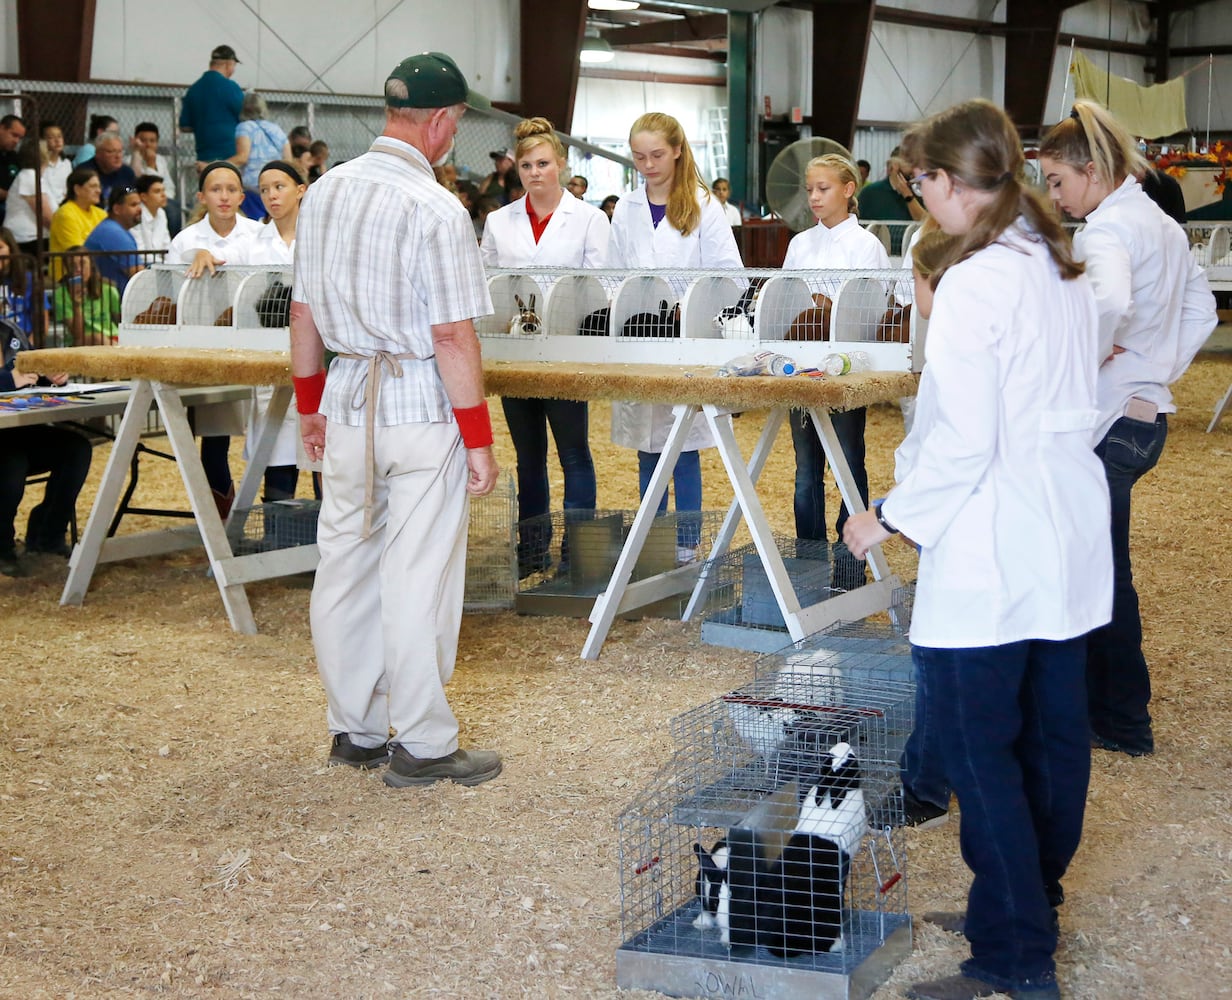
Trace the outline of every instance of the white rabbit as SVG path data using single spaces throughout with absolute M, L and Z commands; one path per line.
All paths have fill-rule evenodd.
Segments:
M 728 713 L 738 733 L 769 765 L 771 756 L 786 742 L 788 725 L 796 721 L 797 715 L 795 709 L 774 707 L 769 704 L 750 704 L 740 701 L 727 701 Z

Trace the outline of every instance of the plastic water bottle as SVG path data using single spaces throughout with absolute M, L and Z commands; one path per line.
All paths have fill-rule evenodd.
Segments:
M 838 376 L 856 372 L 872 370 L 872 360 L 866 352 L 858 351 L 851 352 L 830 354 L 823 360 L 822 367 L 826 374 L 832 376 Z
M 717 373 L 720 377 L 741 377 L 763 375 L 793 375 L 796 370 L 796 362 L 788 356 L 768 351 L 762 351 L 752 354 L 740 355 L 730 360 L 719 369 Z

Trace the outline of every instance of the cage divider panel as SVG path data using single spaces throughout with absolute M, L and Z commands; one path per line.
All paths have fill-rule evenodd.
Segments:
M 758 297 L 753 326 L 757 342 L 784 341 L 792 322 L 804 310 L 813 308 L 815 304 L 808 285 L 802 278 L 794 274 L 776 274 L 765 281 Z M 794 343 L 792 348 L 784 348 L 784 354 L 796 349 Z
M 849 278 L 842 284 L 835 296 L 831 318 L 831 342 L 877 342 L 877 329 L 886 311 L 889 299 L 889 292 L 884 281 L 868 277 L 858 276 Z
M 540 313 L 546 332 L 549 336 L 578 336 L 580 327 L 584 318 L 602 309 L 608 308 L 610 303 L 609 295 L 602 282 L 596 277 L 584 274 L 564 274 L 554 281 L 545 293 L 546 299 Z M 606 326 L 606 335 L 612 336 L 610 320 Z
M 690 283 L 680 301 L 681 309 L 681 337 L 708 339 L 724 337 L 718 314 L 724 309 L 734 307 L 740 300 L 743 290 L 742 285 L 732 278 L 723 276 L 701 277 Z M 751 329 L 747 338 L 751 346 L 752 338 Z M 738 345 L 732 351 L 737 351 Z

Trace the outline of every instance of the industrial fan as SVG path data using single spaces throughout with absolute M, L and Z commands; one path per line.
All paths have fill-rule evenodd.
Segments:
M 774 159 L 767 173 L 765 190 L 767 201 L 772 211 L 794 232 L 800 232 L 813 226 L 816 222 L 809 207 L 804 185 L 807 165 L 811 159 L 828 154 L 839 154 L 851 160 L 853 155 L 842 145 L 826 137 L 812 137 L 794 142 L 782 150 Z

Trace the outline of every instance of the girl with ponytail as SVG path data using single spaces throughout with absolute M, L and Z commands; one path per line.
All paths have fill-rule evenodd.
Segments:
M 1167 414 L 1176 411 L 1168 386 L 1182 374 L 1217 322 L 1215 303 L 1202 269 L 1192 260 L 1184 231 L 1145 194 L 1137 179 L 1148 169 L 1128 132 L 1100 104 L 1080 99 L 1070 117 L 1051 129 L 1041 144 L 1040 161 L 1051 198 L 1070 215 L 1087 223 L 1074 239 L 1076 255 L 1083 260 L 1095 290 L 1099 313 L 1098 425 L 1096 454 L 1102 460 L 1111 495 L 1114 586 L 1112 621 L 1090 635 L 1087 662 L 1088 708 L 1093 746 L 1137 756 L 1154 752 L 1149 705 L 1151 691 L 1148 667 L 1141 648 L 1142 629 L 1129 552 L 1130 496 L 1134 484 L 1158 462 L 1167 436 Z
M 721 203 L 711 195 L 699 171 L 680 123 L 670 115 L 652 111 L 639 117 L 631 127 L 629 140 L 634 164 L 646 183 L 617 202 L 612 218 L 607 264 L 610 268 L 663 270 L 676 268 L 741 269 L 743 264 Z M 615 444 L 638 450 L 640 491 L 644 495 L 673 422 L 672 405 L 614 402 L 612 408 L 612 439 Z M 690 431 L 674 471 L 673 482 L 677 511 L 700 511 L 702 498 L 699 449 L 714 446 L 709 429 L 698 420 Z M 692 522 L 683 519 L 678 556 L 682 562 L 693 559 L 698 530 Z M 659 509 L 666 510 L 666 494 Z
M 970 101 L 916 125 L 908 137 L 913 186 L 936 222 L 953 239 L 933 273 L 935 291 L 915 422 L 896 459 L 896 485 L 883 502 L 848 519 L 843 537 L 856 556 L 900 531 L 921 547 L 911 634 L 919 697 L 925 694 L 932 734 L 925 744 L 960 801 L 962 854 L 973 873 L 966 914 L 946 915 L 963 926 L 972 954 L 959 975 L 913 986 L 909 997 L 964 999 L 999 992 L 1035 1000 L 1059 998 L 1054 959 L 1062 878 L 1080 841 L 1090 766 L 1085 694 L 1086 633 L 1109 620 L 1112 570 L 1107 486 L 1095 452 L 1096 307 L 1093 292 L 1049 207 L 1022 179 L 1023 156 L 1017 130 L 1002 110 L 985 101 Z

